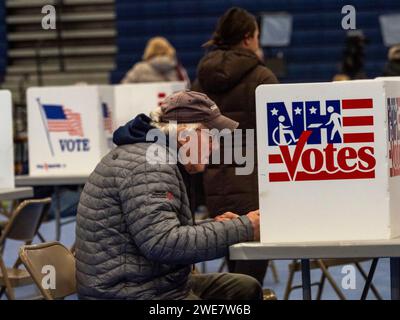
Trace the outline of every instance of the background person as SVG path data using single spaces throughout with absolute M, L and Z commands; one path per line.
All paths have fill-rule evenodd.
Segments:
M 342 60 L 340 66 L 340 70 L 339 74 L 345 75 L 351 80 L 362 79 L 366 79 L 367 75 L 365 71 L 365 48 L 368 43 L 368 39 L 365 37 L 364 33 L 360 30 L 354 30 L 347 32 L 345 43 L 345 47 L 343 51 L 343 55 Z
M 262 84 L 271 84 L 278 83 L 277 77 L 263 64 L 259 57 L 260 52 L 259 41 L 259 30 L 255 17 L 245 10 L 240 8 L 231 8 L 219 19 L 216 29 L 211 39 L 204 46 L 211 49 L 200 61 L 197 72 L 197 79 L 193 85 L 193 90 L 206 93 L 220 108 L 222 113 L 240 123 L 239 129 L 256 129 L 255 98 L 255 89 Z M 210 214 L 215 216 L 227 211 L 243 214 L 259 208 L 258 197 L 257 165 L 251 175 L 239 176 L 235 175 L 235 165 L 222 165 L 216 166 L 210 165 L 204 175 L 204 185 L 206 197 L 206 203 Z M 265 262 L 257 263 L 237 262 L 235 271 L 253 275 L 262 283 L 266 269 Z M 254 153 L 254 158 L 256 162 L 255 145 L 251 145 L 251 149 Z M 246 144 L 243 137 L 243 150 L 245 150 Z
M 384 72 L 384 76 L 400 76 L 400 45 L 395 45 L 390 48 L 388 54 L 388 61 L 385 67 Z
M 131 83 L 154 82 L 185 81 L 189 87 L 190 81 L 186 71 L 178 61 L 176 56 L 176 52 L 174 48 L 166 38 L 162 37 L 154 37 L 149 40 L 147 44 L 142 58 L 143 61 L 136 63 L 127 73 L 121 82 L 124 84 Z

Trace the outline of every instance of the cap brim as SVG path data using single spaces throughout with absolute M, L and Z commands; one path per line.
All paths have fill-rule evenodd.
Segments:
M 219 115 L 214 119 L 204 124 L 210 129 L 216 129 L 221 131 L 222 130 L 227 129 L 231 131 L 232 131 L 238 128 L 239 124 L 239 123 L 225 116 L 221 115 Z

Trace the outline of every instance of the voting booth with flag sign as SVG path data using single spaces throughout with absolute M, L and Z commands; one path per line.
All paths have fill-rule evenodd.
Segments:
M 388 239 L 400 236 L 400 127 L 400 81 L 383 79 L 345 82 L 269 85 L 259 86 L 256 91 L 258 160 L 261 227 L 261 241 L 267 243 Z
M 157 107 L 165 97 L 175 92 L 187 89 L 186 88 L 186 82 L 159 82 L 157 83 L 151 83 L 129 84 L 117 85 L 114 92 L 115 96 L 114 115 L 113 119 L 114 121 L 114 126 L 117 128 L 131 120 L 138 114 L 143 113 L 147 115 Z
M 6 90 L 0 90 L 0 117 L 1 121 L 0 130 L 0 188 L 14 188 L 14 169 L 13 138 L 13 129 L 12 106 L 12 100 L 10 91 Z
M 110 110 L 113 99 L 111 90 L 105 86 L 67 86 L 63 87 L 53 87 L 31 88 L 27 90 L 29 162 L 30 175 L 52 175 L 85 174 L 91 173 L 103 155 L 108 152 L 107 136 L 112 132 L 112 123 Z

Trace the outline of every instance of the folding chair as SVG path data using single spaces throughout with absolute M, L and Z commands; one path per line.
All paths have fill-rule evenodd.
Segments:
M 25 245 L 20 248 L 19 256 L 26 269 L 29 273 L 42 294 L 45 300 L 63 299 L 68 296 L 76 293 L 75 266 L 75 259 L 73 253 L 59 242 L 49 242 L 33 245 Z M 42 279 L 48 274 L 43 274 L 42 271 L 44 266 L 52 266 L 55 273 L 55 278 L 54 288 L 48 288 L 43 286 Z
M 370 288 L 374 295 L 378 300 L 382 300 L 382 298 L 375 286 L 370 282 L 373 279 L 369 279 L 367 274 L 362 267 L 360 263 L 366 261 L 371 261 L 371 259 L 354 259 L 351 258 L 347 259 L 319 259 L 310 261 L 310 269 L 320 269 L 322 273 L 319 281 L 311 284 L 313 286 L 317 286 L 318 288 L 316 300 L 320 300 L 322 296 L 323 290 L 326 280 L 330 283 L 337 296 L 342 300 L 347 299 L 343 293 L 328 270 L 329 267 L 341 266 L 350 264 L 354 264 L 362 276 L 366 281 L 369 289 Z M 301 271 L 301 262 L 297 260 L 293 260 L 291 264 L 289 264 L 289 276 L 284 295 L 284 300 L 288 300 L 291 292 L 296 289 L 302 288 L 302 285 L 293 286 L 293 280 L 295 273 Z M 365 299 L 367 292 L 363 292 L 362 299 Z
M 31 284 L 32 280 L 27 271 L 19 268 L 21 262 L 19 257 L 15 262 L 12 268 L 7 268 L 4 263 L 3 256 L 6 240 L 11 239 L 25 242 L 25 244 L 31 244 L 34 238 L 37 234 L 45 212 L 46 205 L 50 203 L 51 199 L 46 197 L 45 199 L 31 200 L 25 200 L 16 208 L 3 228 L 0 235 L 0 298 L 5 292 L 9 300 L 15 299 L 14 291 L 13 288 L 26 285 Z

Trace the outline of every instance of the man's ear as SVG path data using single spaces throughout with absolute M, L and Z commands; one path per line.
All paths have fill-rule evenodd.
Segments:
M 188 135 L 182 134 L 180 133 L 186 130 L 186 127 L 182 127 L 178 129 L 177 134 L 177 140 L 179 145 L 183 145 L 189 141 L 190 137 Z

